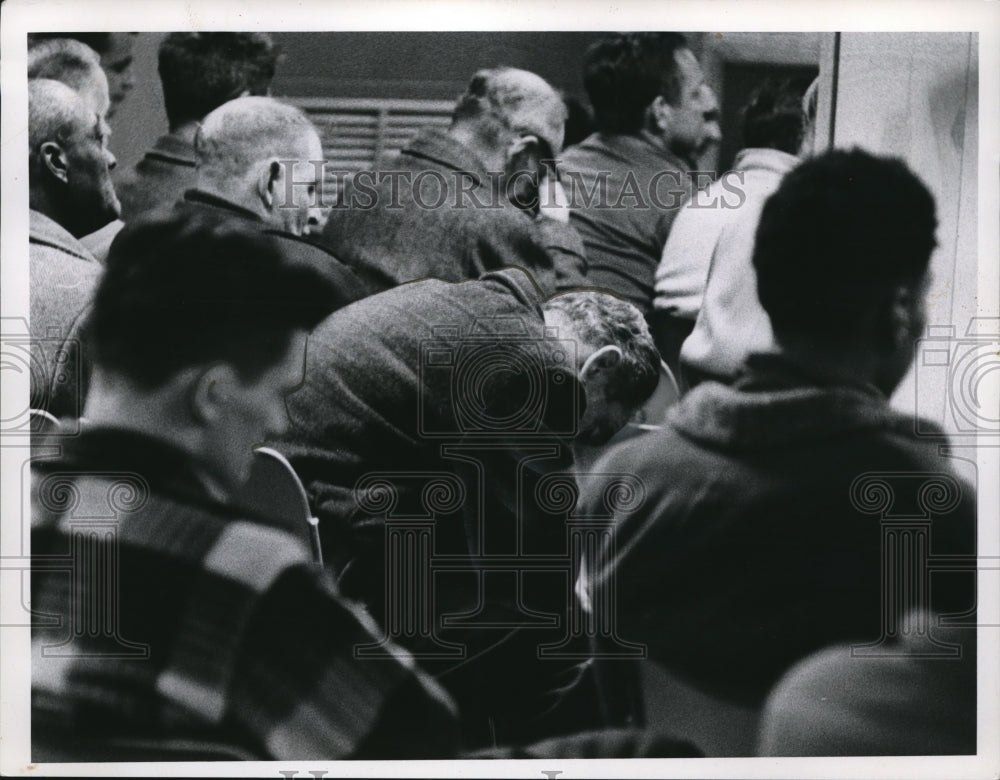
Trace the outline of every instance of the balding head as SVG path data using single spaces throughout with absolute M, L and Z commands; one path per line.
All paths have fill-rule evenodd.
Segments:
M 498 143 L 506 135 L 505 131 L 518 135 L 535 135 L 548 145 L 548 154 L 557 154 L 562 148 L 566 110 L 562 99 L 552 86 L 539 76 L 528 71 L 505 67 L 481 70 L 474 75 L 465 93 L 459 97 L 453 116 L 453 125 L 474 124 L 480 126 L 483 141 L 490 142 L 491 134 Z
M 80 237 L 101 228 L 119 215 L 120 207 L 109 175 L 116 161 L 106 145 L 109 132 L 106 123 L 77 92 L 60 82 L 48 79 L 29 80 L 29 207 L 48 215 L 75 236 Z
M 103 118 L 106 114 L 110 105 L 108 81 L 106 75 L 101 67 L 99 55 L 85 43 L 69 38 L 52 38 L 32 44 L 28 54 L 28 79 L 52 79 L 66 85 L 78 93 L 92 111 Z
M 316 183 L 317 168 L 311 161 L 322 161 L 322 147 L 315 127 L 299 109 L 267 97 L 242 97 L 224 104 L 206 116 L 195 140 L 195 148 L 199 188 L 223 197 L 253 211 L 269 222 L 295 233 L 302 233 L 315 193 L 309 188 Z

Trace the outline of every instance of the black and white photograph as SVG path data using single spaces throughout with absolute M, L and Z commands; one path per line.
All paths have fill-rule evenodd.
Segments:
M 981 2 L 551 2 L 228 3 L 8 0 L 0 11 L 2 408 L 0 430 L 0 773 L 11 776 L 514 777 L 997 778 L 1000 766 L 1000 4 Z

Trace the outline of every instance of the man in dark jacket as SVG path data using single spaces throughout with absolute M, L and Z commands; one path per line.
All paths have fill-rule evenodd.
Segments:
M 278 239 L 288 259 L 311 266 L 330 279 L 339 291 L 337 305 L 341 306 L 365 296 L 369 291 L 354 272 L 326 249 L 311 241 L 306 235 L 316 202 L 317 170 L 311 161 L 322 160 L 322 146 L 316 129 L 304 114 L 295 107 L 267 97 L 242 97 L 224 104 L 205 117 L 195 143 L 197 167 L 196 186 L 186 191 L 175 208 L 182 210 L 207 211 L 238 218 Z
M 315 208 L 318 171 L 311 161 L 322 159 L 321 142 L 314 126 L 298 108 L 267 97 L 242 97 L 222 105 L 203 119 L 195 143 L 196 176 L 172 208 L 179 211 L 201 212 L 242 220 L 247 228 L 264 232 L 278 239 L 288 260 L 310 266 L 331 280 L 339 291 L 336 306 L 342 306 L 365 296 L 369 291 L 354 272 L 328 251 L 304 235 Z
M 586 266 L 581 241 L 567 221 L 566 211 L 557 207 L 551 159 L 562 149 L 565 106 L 553 88 L 536 74 L 511 68 L 497 68 L 478 72 L 456 105 L 451 126 L 446 130 L 424 130 L 395 158 L 376 171 L 361 171 L 347 184 L 340 203 L 330 211 L 322 241 L 377 290 L 428 277 L 452 281 L 476 279 L 484 272 L 516 264 L 530 272 L 546 294 L 583 285 Z
M 558 496 L 573 494 L 573 444 L 582 438 L 591 448 L 608 439 L 651 394 L 658 379 L 659 359 L 640 314 L 628 303 L 594 292 L 571 292 L 546 301 L 525 272 L 507 268 L 464 283 L 422 280 L 381 292 L 332 314 L 310 338 L 306 384 L 289 398 L 290 433 L 275 446 L 286 453 L 307 486 L 324 541 L 324 552 L 346 594 L 360 600 L 393 638 L 407 646 L 459 702 L 467 746 L 520 742 L 602 725 L 595 701 L 572 709 L 563 698 L 586 669 L 577 665 L 588 649 L 585 641 L 552 653 L 567 636 L 575 604 L 572 569 L 575 564 L 568 506 L 559 506 Z
M 594 602 L 623 640 L 645 645 L 651 659 L 701 692 L 754 713 L 778 678 L 797 660 L 831 643 L 850 642 L 874 647 L 898 631 L 903 612 L 917 607 L 951 615 L 975 609 L 973 572 L 929 572 L 928 556 L 953 556 L 968 563 L 975 554 L 975 489 L 959 480 L 939 451 L 940 436 L 926 441 L 915 436 L 913 417 L 893 410 L 887 401 L 913 359 L 913 342 L 924 326 L 924 298 L 936 224 L 934 198 L 899 160 L 881 159 L 856 150 L 830 152 L 793 169 L 763 207 L 753 254 L 761 303 L 770 317 L 778 349 L 750 357 L 746 374 L 731 387 L 711 381 L 696 386 L 675 406 L 664 430 L 634 439 L 599 464 L 601 470 L 635 474 L 644 486 L 644 502 L 614 514 L 614 534 L 593 577 Z M 585 511 L 601 511 L 603 497 L 595 493 L 584 497 Z

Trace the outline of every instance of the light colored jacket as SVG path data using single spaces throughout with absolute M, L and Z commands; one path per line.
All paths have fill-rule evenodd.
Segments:
M 77 417 L 82 410 L 86 368 L 80 339 L 81 327 L 103 267 L 74 236 L 53 220 L 40 212 L 29 210 L 30 323 L 31 347 L 31 408 L 43 409 L 58 417 L 68 416 Z
M 742 150 L 734 162 L 735 178 L 727 175 L 712 185 L 702 197 L 707 204 L 717 197 L 719 201 L 715 208 L 685 209 L 678 216 L 665 249 L 663 266 L 674 259 L 682 258 L 688 267 L 701 269 L 704 294 L 699 296 L 692 285 L 690 298 L 682 308 L 697 318 L 693 331 L 681 348 L 681 363 L 724 380 L 731 380 L 741 372 L 748 353 L 773 350 L 774 340 L 769 317 L 759 302 L 752 258 L 756 230 L 763 204 L 777 188 L 783 176 L 799 162 L 798 157 L 777 150 L 755 148 Z M 737 208 L 725 208 L 722 204 L 740 202 Z

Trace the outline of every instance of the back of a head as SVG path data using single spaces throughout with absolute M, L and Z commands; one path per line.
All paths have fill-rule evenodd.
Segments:
M 87 45 L 71 38 L 49 38 L 33 44 L 28 53 L 28 80 L 41 78 L 56 80 L 79 92 L 92 80 L 102 73 L 99 55 Z
M 849 346 L 864 338 L 866 323 L 886 305 L 894 288 L 917 285 L 924 277 L 935 245 L 936 213 L 934 198 L 917 176 L 899 159 L 878 157 L 859 149 L 830 151 L 802 163 L 785 176 L 779 188 L 765 203 L 757 230 L 753 260 L 758 281 L 758 296 L 771 321 L 778 342 L 806 339 L 831 346 Z
M 206 32 L 188 32 L 169 34 L 160 45 L 158 66 L 169 124 L 172 129 L 187 121 L 199 121 L 210 112 L 225 103 L 244 94 L 267 95 L 274 76 L 279 53 L 266 33 Z
M 211 181 L 216 188 L 225 191 L 228 185 L 254 175 L 259 164 L 270 159 L 287 160 L 301 160 L 308 151 L 308 143 L 317 137 L 315 128 L 303 112 L 295 107 L 267 97 L 243 97 L 225 103 L 206 116 L 196 136 L 195 149 L 199 180 Z
M 595 125 L 602 132 L 612 134 L 637 134 L 644 126 L 647 109 L 657 96 L 663 96 L 669 104 L 674 105 L 680 100 L 681 78 L 675 57 L 678 51 L 689 48 L 683 34 L 668 32 L 643 32 L 622 34 L 596 42 L 587 52 L 584 62 L 584 85 L 593 108 Z
M 560 333 L 561 339 L 574 337 L 596 350 L 610 344 L 621 349 L 622 359 L 616 370 L 615 380 L 608 389 L 611 400 L 616 400 L 637 409 L 654 391 L 659 380 L 660 358 L 643 315 L 634 305 L 613 295 L 595 291 L 577 291 L 557 295 L 548 299 L 543 307 L 547 314 L 556 314 L 557 318 L 566 322 L 573 333 Z
M 176 211 L 163 213 L 126 225 L 112 243 L 105 272 L 95 294 L 90 324 L 93 361 L 98 368 L 125 377 L 140 386 L 156 389 L 183 368 L 217 362 L 229 362 L 249 381 L 280 359 L 294 330 L 310 330 L 333 309 L 338 295 L 331 282 L 314 269 L 287 263 L 276 239 L 246 226 L 239 220 L 226 220 L 210 215 Z
M 810 79 L 791 79 L 780 82 L 767 81 L 755 90 L 743 111 L 743 147 L 748 148 L 761 148 L 774 149 L 795 155 L 799 153 L 807 128 L 808 118 L 805 113 L 804 96 L 811 83 Z
M 566 108 L 558 92 L 541 77 L 528 71 L 506 67 L 479 70 L 472 78 L 465 92 L 458 98 L 453 114 L 453 124 L 472 122 L 479 125 L 484 142 L 495 145 L 506 132 L 536 135 L 549 146 L 548 153 L 557 154 L 562 147 Z

